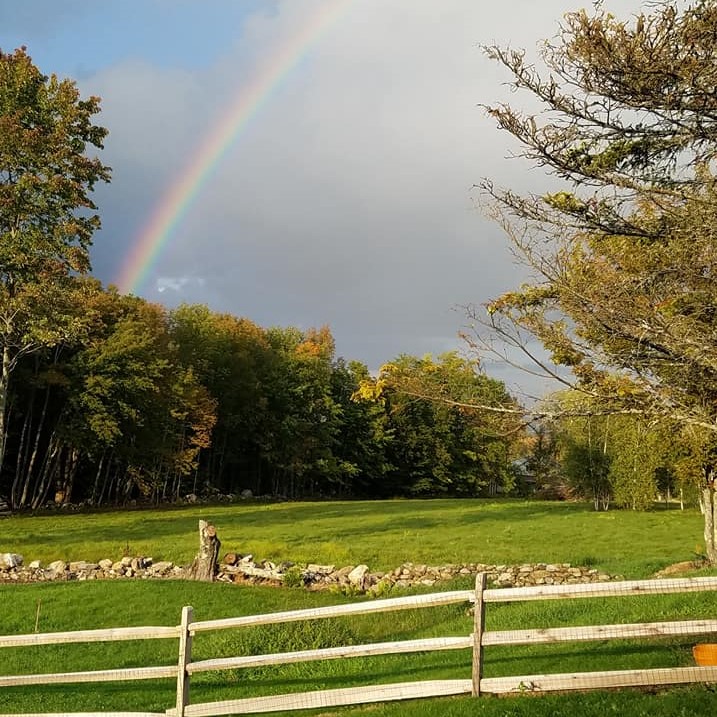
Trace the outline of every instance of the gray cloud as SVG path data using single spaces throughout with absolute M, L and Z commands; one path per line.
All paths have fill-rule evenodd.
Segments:
M 158 259 L 145 292 L 150 299 L 207 302 L 215 309 L 244 315 L 264 325 L 332 325 L 340 354 L 365 361 L 373 369 L 401 352 L 421 354 L 462 347 L 456 335 L 465 320 L 456 305 L 481 302 L 520 283 L 524 272 L 515 266 L 501 233 L 475 209 L 471 186 L 485 175 L 515 187 L 545 186 L 541 174 L 504 159 L 512 146 L 476 105 L 507 98 L 506 76 L 483 56 L 478 45 L 494 42 L 533 49 L 537 40 L 554 35 L 562 13 L 585 4 L 566 0 L 510 0 L 501 4 L 460 0 L 364 0 L 352 4 L 277 88 L 217 166 Z M 83 87 L 104 96 L 102 121 L 112 130 L 105 157 L 115 170 L 113 185 L 100 196 L 105 224 L 93 251 L 95 268 L 104 281 L 114 280 L 119 262 L 169 185 L 180 175 L 198 144 L 239 89 L 274 56 L 287 36 L 322 3 L 315 0 L 287 0 L 276 4 L 276 12 L 255 17 L 216 64 L 199 70 L 162 68 L 140 59 L 127 59 L 83 81 Z M 160 296 L 156 287 L 162 277 L 185 277 Z

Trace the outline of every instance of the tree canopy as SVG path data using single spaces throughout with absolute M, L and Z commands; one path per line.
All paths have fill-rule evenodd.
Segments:
M 717 147 L 717 65 L 714 58 L 714 39 L 717 35 L 717 4 L 711 0 L 688 4 L 665 0 L 651 4 L 649 13 L 621 20 L 601 7 L 567 14 L 556 39 L 542 45 L 543 70 L 527 62 L 524 52 L 489 46 L 486 53 L 509 71 L 514 89 L 527 93 L 540 109 L 526 114 L 504 103 L 486 107 L 490 116 L 520 143 L 522 157 L 552 174 L 562 189 L 525 195 L 483 182 L 493 210 L 534 279 L 489 303 L 487 319 L 472 311 L 482 327 L 474 341 L 489 343 L 491 334 L 530 354 L 528 338 L 538 338 L 555 366 L 569 369 L 572 379 L 555 369 L 556 375 L 591 398 L 591 411 L 632 413 L 706 431 L 717 441 L 717 241 L 717 186 L 714 173 Z
M 97 182 L 109 180 L 109 169 L 86 151 L 92 147 L 100 148 L 107 131 L 91 121 L 99 109 L 99 98 L 82 99 L 73 81 L 42 74 L 22 47 L 11 54 L 0 51 L 0 343 L 2 359 L 0 374 L 0 467 L 4 456 L 6 428 L 5 422 L 10 374 L 23 356 L 70 339 L 83 329 L 84 317 L 77 309 L 81 293 L 88 285 L 76 286 L 74 278 L 90 269 L 88 251 L 93 233 L 101 224 L 90 196 Z

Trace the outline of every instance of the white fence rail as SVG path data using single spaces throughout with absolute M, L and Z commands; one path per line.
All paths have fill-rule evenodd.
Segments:
M 464 694 L 559 691 L 708 682 L 717 682 L 717 666 L 513 676 L 494 678 L 483 678 L 483 649 L 498 645 L 544 644 L 557 642 L 701 635 L 717 632 L 717 619 L 494 631 L 485 631 L 485 611 L 488 603 L 717 591 L 717 577 L 583 584 L 500 589 L 486 589 L 485 575 L 478 575 L 475 589 L 370 601 L 358 603 L 217 620 L 194 621 L 192 607 L 184 607 L 178 627 L 139 627 L 0 636 L 0 648 L 44 645 L 154 639 L 177 639 L 179 644 L 177 665 L 62 673 L 0 676 L 0 687 L 177 678 L 176 705 L 162 713 L 133 712 L 73 713 L 77 717 L 93 715 L 199 717 L 235 714 L 252 714 Z M 190 703 L 191 675 L 212 671 L 354 657 L 473 648 L 472 679 L 438 680 L 377 685 L 227 700 L 197 704 Z M 197 634 L 218 630 L 433 607 L 472 601 L 475 605 L 473 632 L 466 637 L 444 637 L 346 646 L 282 653 L 231 657 L 192 661 L 192 640 Z M 53 717 L 49 715 L 17 715 L 13 717 Z

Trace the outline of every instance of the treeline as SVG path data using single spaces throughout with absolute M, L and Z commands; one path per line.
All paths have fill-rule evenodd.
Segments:
M 592 400 L 579 392 L 567 391 L 548 397 L 549 412 L 557 417 L 536 422 L 525 443 L 526 453 L 521 460 L 522 471 L 528 476 L 538 497 L 552 499 L 578 499 L 592 501 L 595 510 L 607 510 L 612 506 L 635 510 L 646 510 L 661 502 L 679 501 L 682 506 L 686 503 L 701 505 L 703 487 L 714 480 L 717 463 L 717 447 L 709 430 L 665 420 L 658 421 L 638 414 L 601 414 Z
M 474 365 L 452 353 L 438 359 L 401 356 L 374 378 L 363 364 L 337 358 L 330 329 L 262 328 L 247 319 L 213 312 L 204 306 L 182 306 L 174 310 L 101 287 L 95 280 L 77 278 L 71 295 L 75 297 L 72 338 L 19 358 L 9 388 L 5 448 L 0 491 L 14 509 L 37 508 L 51 502 L 100 505 L 179 500 L 187 494 L 211 491 L 305 497 L 487 495 L 512 486 L 517 435 L 488 414 L 417 396 L 410 386 L 442 387 L 458 399 L 513 405 L 504 385 L 477 372 Z

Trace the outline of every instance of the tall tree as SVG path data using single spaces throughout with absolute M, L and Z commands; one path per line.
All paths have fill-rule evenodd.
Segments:
M 252 479 L 260 470 L 262 431 L 267 404 L 265 375 L 271 362 L 269 345 L 263 330 L 247 319 L 212 312 L 204 305 L 182 305 L 171 313 L 171 330 L 181 363 L 191 368 L 217 403 L 217 422 L 213 432 L 212 447 L 203 460 L 203 477 L 214 487 L 225 491 L 236 491 L 256 485 Z
M 89 145 L 100 149 L 107 130 L 92 123 L 92 118 L 99 110 L 99 98 L 81 99 L 74 82 L 43 75 L 23 48 L 11 53 L 0 53 L 0 468 L 5 454 L 7 400 L 11 373 L 23 356 L 66 339 L 78 328 L 77 313 L 72 311 L 72 295 L 68 290 L 74 274 L 85 272 L 89 267 L 88 251 L 92 235 L 100 225 L 90 195 L 97 181 L 109 181 L 109 170 L 98 158 L 85 155 Z
M 519 290 L 505 294 L 488 306 L 487 328 L 530 354 L 525 332 L 543 342 L 555 365 L 570 368 L 575 386 L 599 402 L 598 411 L 631 412 L 666 418 L 717 433 L 717 316 L 715 302 L 717 271 L 717 183 L 713 174 L 717 145 L 717 65 L 714 54 L 714 38 L 717 34 L 717 2 L 702 0 L 689 5 L 668 0 L 652 3 L 650 14 L 620 20 L 597 5 L 592 13 L 582 11 L 566 15 L 556 41 L 545 43 L 542 55 L 547 71 L 541 74 L 522 52 L 491 47 L 486 52 L 510 72 L 515 89 L 525 91 L 541 104 L 540 114 L 525 114 L 505 104 L 488 107 L 490 115 L 523 146 L 523 157 L 553 173 L 563 184 L 562 191 L 526 196 L 483 183 L 493 201 L 493 210 L 535 278 Z M 704 484 L 710 523 L 717 526 L 714 480 Z M 717 563 L 717 544 L 713 530 L 707 553 Z
M 512 463 L 516 456 L 514 449 L 520 436 L 520 422 L 516 419 L 517 407 L 502 383 L 481 373 L 477 364 L 462 358 L 454 352 L 448 352 L 435 360 L 430 354 L 421 358 L 405 355 L 382 367 L 378 378 L 365 378 L 356 394 L 359 399 L 381 402 L 387 414 L 386 429 L 391 439 L 385 448 L 389 464 L 380 495 L 462 495 L 473 496 L 496 493 L 499 489 L 510 490 L 514 477 Z M 476 404 L 506 409 L 505 413 L 477 410 Z

